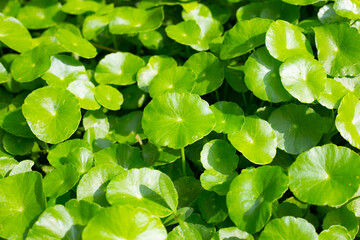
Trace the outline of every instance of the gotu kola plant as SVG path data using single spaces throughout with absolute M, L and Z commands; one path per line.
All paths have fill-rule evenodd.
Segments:
M 0 7 L 0 239 L 128 239 L 211 240 L 242 239 L 278 240 L 359 239 L 360 135 L 360 3 L 356 0 L 217 0 L 207 1 L 185 0 L 2 0 Z

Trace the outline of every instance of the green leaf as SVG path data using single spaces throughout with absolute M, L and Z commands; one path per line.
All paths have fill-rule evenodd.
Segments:
M 269 53 L 265 47 L 263 47 L 256 50 L 248 59 L 245 64 L 244 72 L 246 77 L 244 78 L 247 88 L 252 91 L 254 95 L 264 101 L 277 102 L 287 101 L 291 99 L 291 95 L 287 92 L 281 82 L 279 72 L 279 68 L 281 64 L 278 60 L 274 59 Z
M 158 75 L 154 77 L 150 83 L 149 89 L 149 93 L 152 98 L 156 97 L 168 92 L 186 93 L 190 93 L 194 87 L 195 79 L 196 81 L 196 76 L 194 72 L 190 68 L 182 66 L 178 67 L 173 66 L 175 67 L 165 69 L 165 70 L 161 71 Z
M 103 210 L 97 215 L 91 219 L 88 225 L 84 229 L 82 237 L 85 240 L 108 239 L 144 239 L 163 240 L 167 239 L 167 235 L 166 230 L 159 218 L 146 209 L 138 208 L 129 205 L 125 206 L 117 205 Z
M 210 106 L 211 111 L 214 113 L 216 124 L 214 130 L 215 131 L 219 133 L 223 132 L 226 133 L 230 133 L 240 131 L 241 128 L 244 122 L 244 113 L 243 111 L 236 103 L 232 102 L 220 101 Z
M 292 216 L 286 216 L 286 217 L 275 219 L 270 222 L 265 227 L 263 231 L 260 236 L 259 240 L 274 240 L 283 239 L 304 240 L 317 240 L 318 236 L 313 225 L 308 222 L 304 219 L 291 217 Z
M 334 76 L 348 76 L 346 75 L 355 76 L 360 74 L 360 37 L 358 31 L 354 28 L 350 27 L 347 23 L 342 23 L 340 24 L 327 24 L 323 26 L 314 28 L 315 34 L 316 46 L 318 50 L 318 59 L 325 69 L 327 74 Z
M 3 65 L 3 64 L 0 63 L 0 84 L 5 83 L 9 80 L 9 76 L 10 77 L 7 71 Z
M 302 32 L 300 28 L 285 21 L 281 20 L 278 20 L 270 25 L 269 29 L 266 34 L 266 39 L 265 43 L 268 50 L 271 55 L 276 59 L 280 61 L 284 61 L 288 58 L 297 55 L 303 55 L 308 57 L 312 57 L 312 51 L 310 43 Z
M 320 0 L 281 0 L 283 1 L 290 4 L 299 5 L 303 6 L 312 4 L 322 1 Z
M 114 9 L 109 25 L 109 29 L 112 34 L 122 34 L 137 33 L 141 32 L 154 30 L 160 27 L 164 18 L 163 8 L 159 7 L 150 9 L 145 9 L 129 7 L 119 7 Z
M 81 234 L 81 230 L 72 225 L 74 224 L 73 219 L 69 213 L 63 205 L 55 205 L 55 206 L 48 208 L 42 213 L 38 219 L 34 224 L 30 230 L 26 238 L 28 240 L 54 239 L 69 239 L 73 240 L 80 239 Z
M 140 169 L 135 169 L 129 170 L 113 178 L 107 187 L 106 197 L 111 204 L 122 204 L 120 205 L 129 204 L 138 207 L 146 208 L 154 214 L 160 217 L 165 217 L 176 211 L 178 203 L 178 195 L 171 179 L 165 174 L 157 170 L 153 170 L 146 168 L 142 168 Z
M 134 84 L 134 85 L 129 86 L 121 90 L 121 92 L 123 96 L 124 101 L 122 105 L 121 106 L 122 109 L 131 110 L 140 108 L 144 105 L 146 100 L 147 100 L 148 95 L 143 91 L 139 89 L 137 85 Z
M 8 156 L 4 153 L 1 150 L 0 155 L 1 153 L 0 162 L 0 174 L 5 177 L 13 169 L 19 164 L 16 160 L 9 155 Z M 5 154 L 5 156 L 3 156 L 4 154 Z
M 139 148 L 135 147 L 125 144 L 114 144 L 109 147 L 99 151 L 95 155 L 95 165 L 109 164 L 118 165 L 127 170 L 133 168 L 140 168 L 148 165 L 143 161 L 141 153 Z
M 340 133 L 343 138 L 347 140 L 350 144 L 357 148 L 360 148 L 360 133 L 358 129 L 358 125 L 360 124 L 358 116 L 358 110 L 360 106 L 360 102 L 358 98 L 354 95 L 352 93 L 348 93 L 342 100 L 338 110 L 338 114 L 336 117 L 335 124 L 337 129 Z
M 230 185 L 233 179 L 238 175 L 236 171 L 230 171 L 226 173 L 222 173 L 217 171 L 213 169 L 207 169 L 201 174 L 200 178 L 201 186 L 206 190 L 215 192 L 219 195 L 225 195 L 228 193 Z
M 71 1 L 68 1 L 62 6 L 61 10 L 66 13 L 75 15 L 79 15 L 88 12 L 95 12 L 99 10 L 101 6 L 102 5 L 98 2 L 90 0 L 75 0 Z
M 201 186 L 200 181 L 194 178 L 195 177 L 185 176 L 173 182 L 179 197 L 178 202 L 179 200 L 178 209 L 183 207 L 190 206 L 196 201 L 203 190 Z
M 293 154 L 298 154 L 304 151 L 308 150 L 317 144 L 320 140 L 323 134 L 323 124 L 321 116 L 317 114 L 314 110 L 304 105 L 291 104 L 287 104 L 279 107 L 272 112 L 269 118 L 269 122 L 274 131 L 276 135 L 278 148 L 288 153 Z
M 202 237 L 200 233 L 193 224 L 185 222 L 186 221 L 180 221 L 180 224 L 172 230 L 169 234 L 167 239 L 170 240 L 177 240 L 196 239 L 202 239 Z
M 38 47 L 23 53 L 16 57 L 11 65 L 11 73 L 14 79 L 19 82 L 24 83 L 33 81 L 40 76 L 46 72 L 50 68 L 51 64 L 50 56 L 46 49 Z
M 268 122 L 259 118 L 252 116 L 246 117 L 243 125 L 240 131 L 231 133 L 227 136 L 232 145 L 246 157 L 250 161 L 256 164 L 265 165 L 263 164 L 268 164 L 272 161 L 276 154 L 277 142 L 275 133 L 272 128 Z
M 327 76 L 325 71 L 321 64 L 316 60 L 307 57 L 301 56 L 294 56 L 287 59 L 280 67 L 280 71 L 281 81 L 284 87 L 290 94 L 301 102 L 306 103 L 311 103 L 318 98 L 325 87 L 325 83 Z
M 132 144 L 137 142 L 136 136 L 138 135 L 143 140 L 144 136 L 143 130 L 141 124 L 143 113 L 142 111 L 134 111 L 127 114 L 126 114 L 119 118 L 120 117 L 113 116 L 109 116 L 110 130 L 113 136 L 117 142 L 121 143 L 125 143 Z
M 22 239 L 27 230 L 31 225 L 31 224 L 46 208 L 45 196 L 43 192 L 41 173 L 36 172 L 27 172 L 0 179 L 0 237 L 7 239 Z
M 360 3 L 356 0 L 336 0 L 334 5 L 334 9 L 337 15 L 338 14 L 340 16 L 356 20 L 360 18 Z
M 209 107 L 208 103 L 200 98 L 199 96 L 187 93 L 180 94 L 176 93 L 167 93 L 155 98 L 145 107 L 142 122 L 145 134 L 151 142 L 161 146 L 167 146 L 176 149 L 182 148 L 200 139 L 210 133 L 215 125 L 215 118 Z
M 79 147 L 74 149 L 69 153 L 67 157 L 66 164 L 69 164 L 74 166 L 79 174 L 83 174 L 87 172 L 93 167 L 94 157 L 92 152 L 88 149 L 84 147 Z
M 22 110 L 25 117 L 30 128 L 37 138 L 45 142 L 53 144 L 61 142 L 69 138 L 77 129 L 81 118 L 79 103 L 75 96 L 68 91 L 64 89 L 52 87 L 44 87 L 35 90 L 26 97 Z
M 72 150 L 79 148 L 85 148 L 89 150 L 91 149 L 91 146 L 85 141 L 81 139 L 72 139 L 56 145 L 53 145 L 50 149 L 48 153 L 47 158 L 50 164 L 55 167 L 59 167 L 64 164 L 66 163 L 68 155 L 72 152 Z
M 221 48 L 220 57 L 222 59 L 230 59 L 244 54 L 265 43 L 265 35 L 273 21 L 268 19 L 254 18 L 250 20 L 239 21 L 235 26 L 225 33 L 223 43 Z
M 0 41 L 6 45 L 10 48 L 14 50 L 22 53 L 23 52 L 29 51 L 32 47 L 32 38 L 29 32 L 26 27 L 24 27 L 22 23 L 18 20 L 12 17 L 4 17 L 0 15 L 0 23 L 1 27 L 0 32 Z
M 147 48 L 153 50 L 157 50 L 163 47 L 164 45 L 163 41 L 164 39 L 163 35 L 159 32 L 155 30 L 152 31 L 139 33 L 139 39 L 142 44 Z
M 342 83 L 330 78 L 327 78 L 325 82 L 325 87 L 323 91 L 321 91 L 317 99 L 321 105 L 325 106 L 326 108 L 331 109 L 338 108 L 340 103 L 342 99 L 349 91 Z
M 239 160 L 238 156 L 236 155 L 236 151 L 230 144 L 223 140 L 215 139 L 205 144 L 201 152 L 201 163 L 205 169 L 214 169 L 214 170 L 225 174 L 230 173 L 237 168 Z
M 75 34 L 69 30 L 64 28 L 58 28 L 55 34 L 56 37 L 60 44 L 67 50 L 80 56 L 84 58 L 90 59 L 95 57 L 97 54 L 96 48 L 89 42 L 85 39 Z
M 339 225 L 345 227 L 348 233 L 351 237 L 351 240 L 355 238 L 359 230 L 359 221 L 355 215 L 355 214 L 345 207 L 341 207 L 341 208 L 333 210 L 328 212 L 323 220 L 322 227 L 325 230 L 331 228 L 329 227 Z
M 196 44 L 198 43 L 198 39 L 200 38 L 201 30 L 195 20 L 189 20 L 187 21 L 183 21 L 175 25 L 170 25 L 165 28 L 166 33 L 168 36 L 170 38 L 181 44 L 188 45 L 193 46 L 191 47 L 196 48 Z
M 285 20 L 291 23 L 296 23 L 299 18 L 299 7 L 297 6 L 290 5 L 280 1 L 268 0 L 270 1 L 252 2 L 241 7 L 237 10 L 236 15 L 238 21 L 249 20 L 253 18 L 258 17 L 275 20 L 280 19 Z
M 224 196 L 220 196 L 213 192 L 203 191 L 198 200 L 198 207 L 202 217 L 204 218 L 207 223 L 220 223 L 224 221 L 227 217 L 228 215 L 228 211 L 226 205 L 226 197 Z
M 115 88 L 108 85 L 102 84 L 101 84 L 96 87 L 95 92 L 95 97 L 98 102 L 104 107 L 110 110 L 116 111 L 119 110 L 124 101 L 124 98 L 122 94 Z
M 227 228 L 223 228 L 219 229 L 217 233 L 213 236 L 212 240 L 226 240 L 231 239 L 238 240 L 254 240 L 254 239 L 251 235 L 246 232 L 242 231 L 236 227 L 229 227 Z
M 9 153 L 13 155 L 25 155 L 30 153 L 34 144 L 34 140 L 32 139 L 24 138 L 12 135 L 13 134 L 6 133 L 2 141 L 3 146 L 5 150 Z
M 81 108 L 89 110 L 96 110 L 100 108 L 100 106 L 95 99 L 95 87 L 93 83 L 88 80 L 76 80 L 72 82 L 71 82 L 66 89 L 76 96 L 79 102 Z
M 157 56 L 159 55 L 154 55 L 149 58 L 147 65 L 143 67 L 138 71 L 137 76 L 137 84 L 140 89 L 146 92 L 148 92 L 151 81 L 163 71 L 169 68 L 172 68 L 177 66 L 177 65 L 176 61 L 172 58 L 168 56 L 163 55 Z
M 1 126 L 1 128 L 10 133 L 14 135 L 19 137 L 30 138 L 34 138 L 34 134 L 31 131 L 23 115 L 22 110 L 23 109 L 19 108 L 15 110 L 7 113 L 4 117 Z
M 66 87 L 72 82 L 76 80 L 89 80 L 88 76 L 85 68 L 80 61 L 76 60 L 72 57 L 65 55 L 57 55 L 51 57 L 51 65 L 49 69 L 40 77 L 46 80 L 47 84 L 53 86 Z
M 101 110 L 96 110 L 98 111 L 87 111 L 83 118 L 82 122 L 85 129 L 86 130 L 93 128 L 94 130 L 95 135 L 95 139 L 104 138 L 106 137 L 109 132 L 110 126 L 107 117 Z
M 80 176 L 76 168 L 72 165 L 69 164 L 58 167 L 49 173 L 44 177 L 44 191 L 47 197 L 54 198 L 56 198 L 62 195 L 70 190 L 78 181 Z
M 223 81 L 224 77 L 224 73 L 223 68 L 218 58 L 212 54 L 207 52 L 201 52 L 193 55 L 184 63 L 184 66 L 190 68 L 196 75 L 196 80 L 194 85 L 192 89 L 192 93 L 200 95 L 204 95 L 214 91 L 215 90 L 220 87 Z
M 56 0 L 46 0 L 48 1 L 40 0 L 32 0 L 27 3 L 24 7 L 20 9 L 17 15 L 17 19 L 21 21 L 27 29 L 42 29 L 50 27 L 55 25 L 59 23 L 65 19 L 66 16 L 67 15 L 60 11 L 62 5 Z
M 94 203 L 82 200 L 78 201 L 76 199 L 72 199 L 67 202 L 66 202 L 65 206 L 67 210 L 73 219 L 74 223 L 77 224 L 84 226 L 87 225 L 90 220 L 101 211 L 101 207 L 98 205 Z
M 24 160 L 20 162 L 19 163 L 19 164 L 12 169 L 9 175 L 10 176 L 12 176 L 18 174 L 27 172 L 31 172 L 32 170 L 33 164 L 34 166 L 34 161 L 30 160 Z
M 103 84 L 128 85 L 132 84 L 136 82 L 136 75 L 140 68 L 144 66 L 144 61 L 139 57 L 130 53 L 116 52 L 118 53 L 112 53 L 107 55 L 100 61 L 95 70 L 95 78 L 98 83 Z
M 347 202 L 356 192 L 360 185 L 360 178 L 357 169 L 360 171 L 360 158 L 356 153 L 345 147 L 340 147 L 333 144 L 329 144 L 321 147 L 315 147 L 299 155 L 289 169 L 290 187 L 293 194 L 301 201 L 311 204 L 319 205 L 338 206 Z
M 342 226 L 335 225 L 326 230 L 323 230 L 319 235 L 319 240 L 351 240 L 352 238 L 346 228 Z
M 122 167 L 118 166 L 103 164 L 104 165 L 99 165 L 92 168 L 83 176 L 79 182 L 77 189 L 77 200 L 84 200 L 96 203 L 102 206 L 110 206 L 105 196 L 106 194 L 106 188 L 110 181 L 116 176 L 124 172 L 124 170 Z
M 230 189 L 227 195 L 227 206 L 229 210 L 229 215 L 231 219 L 239 229 L 247 232 L 251 234 L 260 231 L 270 219 L 272 211 L 272 203 L 283 195 L 288 188 L 289 179 L 280 167 L 272 166 L 263 166 L 255 169 L 243 170 L 240 175 L 235 178 L 230 185 Z

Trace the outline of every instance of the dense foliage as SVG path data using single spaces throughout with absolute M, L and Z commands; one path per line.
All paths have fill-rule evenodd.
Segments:
M 304 240 L 359 239 L 360 199 L 360 19 L 360 0 L 105 0 L 0 0 L 0 239 L 78 239 L 195 240 L 255 239 L 266 240 Z

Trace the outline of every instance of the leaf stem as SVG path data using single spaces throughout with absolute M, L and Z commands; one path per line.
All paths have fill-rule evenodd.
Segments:
M 219 93 L 218 90 L 215 90 L 215 93 L 217 101 L 220 101 Z
M 246 97 L 244 92 L 242 92 L 242 95 L 245 106 L 247 106 L 247 102 Z
M 114 35 L 112 36 L 113 40 L 114 47 L 117 51 L 118 47 L 117 40 L 116 41 L 116 36 Z
M 186 176 L 186 164 L 185 153 L 185 149 L 183 148 L 181 148 L 182 165 L 182 168 L 183 176 Z
M 111 52 L 115 53 L 119 51 L 118 50 L 108 47 L 95 43 L 91 42 L 93 43 L 91 44 L 97 48 Z
M 225 102 L 227 99 L 228 89 L 229 85 L 227 81 L 225 81 L 224 97 Z

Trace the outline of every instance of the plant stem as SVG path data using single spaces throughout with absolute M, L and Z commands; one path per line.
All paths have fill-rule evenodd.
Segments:
M 247 102 L 246 97 L 244 92 L 242 92 L 242 95 L 245 106 L 247 106 Z
M 186 165 L 185 152 L 184 148 L 181 148 L 182 163 L 182 168 L 183 176 L 186 176 Z
M 111 52 L 115 52 L 114 53 L 118 52 L 118 50 L 108 47 L 95 43 L 93 43 L 91 44 L 97 48 Z
M 215 93 L 217 101 L 220 101 L 220 99 L 219 95 L 218 90 L 215 90 Z
M 117 39 L 116 41 L 116 37 L 114 34 L 112 38 L 113 38 L 114 49 L 115 47 L 116 51 L 118 48 Z
M 225 102 L 227 100 L 228 88 L 229 85 L 227 81 L 225 81 L 224 97 Z

